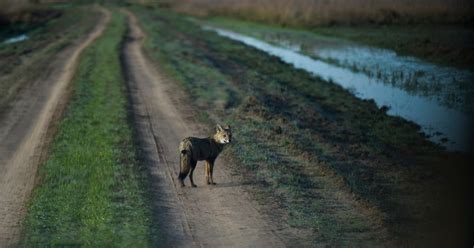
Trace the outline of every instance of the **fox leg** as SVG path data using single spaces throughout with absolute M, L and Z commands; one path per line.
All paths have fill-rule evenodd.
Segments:
M 210 177 L 210 163 L 207 159 L 205 162 L 206 178 L 206 182 L 208 185 L 211 184 Z
M 183 187 L 185 186 L 184 181 L 184 180 L 188 174 L 191 168 L 191 163 L 190 154 L 187 154 L 188 151 L 183 151 L 181 152 L 180 163 L 180 172 L 178 178 L 180 182 L 180 186 Z
M 213 173 L 214 161 L 216 160 L 211 160 L 210 162 L 209 160 L 209 165 L 210 171 L 209 169 L 210 173 L 209 173 L 210 175 L 210 184 L 215 185 L 217 184 L 213 181 Z
M 191 167 L 189 176 L 192 188 L 193 187 L 198 187 L 194 184 L 193 177 L 193 173 L 196 167 L 197 161 L 192 161 L 191 163 Z

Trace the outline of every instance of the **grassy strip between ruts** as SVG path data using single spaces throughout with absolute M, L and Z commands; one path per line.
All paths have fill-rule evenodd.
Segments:
M 35 191 L 28 208 L 21 245 L 27 247 L 42 247 L 75 245 L 89 247 L 146 247 L 149 240 L 149 219 L 150 213 L 146 191 L 146 173 L 138 166 L 131 128 L 127 114 L 127 98 L 119 58 L 119 50 L 126 28 L 124 16 L 115 12 L 112 19 L 103 35 L 84 52 L 74 80 L 74 92 L 72 100 L 58 129 L 49 158 L 40 170 L 41 183 Z
M 203 30 L 198 26 L 186 20 L 186 16 L 177 15 L 165 10 L 147 10 L 143 8 L 133 8 L 149 37 L 144 47 L 151 59 L 157 62 L 186 89 L 201 116 L 209 115 L 213 121 L 220 120 L 232 125 L 236 141 L 228 150 L 238 162 L 237 170 L 259 183 L 261 191 L 275 197 L 289 214 L 289 223 L 295 226 L 314 230 L 314 239 L 319 245 L 374 246 L 389 245 L 390 241 L 395 242 L 425 245 L 436 242 L 437 227 L 453 216 L 432 198 L 433 191 L 443 195 L 448 189 L 440 184 L 437 171 L 440 167 L 454 168 L 456 155 L 451 155 L 426 140 L 416 125 L 397 117 L 389 116 L 372 102 L 358 99 L 345 90 L 336 85 L 293 68 L 274 57 Z M 390 231 L 388 237 L 380 230 L 384 226 Z M 433 226 L 431 220 L 436 220 L 440 223 Z

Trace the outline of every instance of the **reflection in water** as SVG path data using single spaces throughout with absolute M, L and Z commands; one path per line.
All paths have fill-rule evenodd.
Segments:
M 314 50 L 314 54 L 324 59 L 333 59 L 339 62 L 342 66 L 352 68 L 357 71 L 362 71 L 366 74 L 405 90 L 432 97 L 445 105 L 473 113 L 472 100 L 468 97 L 472 95 L 472 84 L 474 75 L 468 71 L 464 71 L 448 67 L 442 67 L 432 64 L 423 62 L 415 58 L 398 56 L 395 52 L 383 49 L 370 48 L 359 46 L 348 46 L 338 48 Z
M 273 45 L 251 37 L 219 28 L 205 26 L 204 29 L 215 31 L 220 35 L 243 43 L 278 57 L 297 68 L 305 70 L 326 80 L 331 80 L 354 93 L 356 96 L 362 99 L 373 99 L 379 107 L 386 106 L 390 107 L 388 114 L 401 117 L 419 124 L 424 132 L 429 135 L 430 139 L 435 142 L 443 145 L 451 150 L 465 150 L 469 149 L 471 135 L 466 133 L 470 128 L 471 119 L 465 114 L 460 111 L 444 106 L 435 100 L 430 98 L 411 94 L 404 90 L 385 83 L 379 79 L 370 77 L 364 73 L 342 68 L 326 62 L 314 59 L 308 56 L 300 54 L 294 50 Z M 447 137 L 449 141 L 444 144 L 442 141 L 444 137 L 438 133 L 441 133 Z
M 427 96 L 436 100 L 446 106 L 460 110 L 466 113 L 474 113 L 474 102 L 471 98 L 474 93 L 474 73 L 467 70 L 462 70 L 451 67 L 439 66 L 413 57 L 397 55 L 394 51 L 366 46 L 339 39 L 319 36 L 302 32 L 297 33 L 260 30 L 252 31 L 252 35 L 279 46 L 290 47 L 317 59 L 342 67 L 347 68 L 355 72 L 362 72 L 370 77 L 418 95 Z
M 8 39 L 3 42 L 3 43 L 8 44 L 14 43 L 22 41 L 29 39 L 29 37 L 25 34 L 24 34 L 14 37 Z

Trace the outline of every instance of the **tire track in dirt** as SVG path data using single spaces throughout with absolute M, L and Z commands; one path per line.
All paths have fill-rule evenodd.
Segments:
M 70 83 L 76 70 L 81 53 L 103 33 L 110 19 L 110 11 L 99 8 L 103 15 L 96 27 L 83 39 L 78 40 L 70 47 L 59 53 L 51 63 L 48 70 L 44 72 L 43 76 L 34 82 L 17 96 L 10 109 L 0 117 L 0 247 L 13 247 L 19 238 L 21 230 L 21 224 L 26 212 L 25 205 L 34 187 L 38 165 L 46 158 L 48 146 L 51 141 L 56 126 L 67 103 L 70 93 Z
M 218 184 L 214 186 L 204 185 L 204 168 L 200 162 L 195 173 L 196 188 L 190 188 L 187 180 L 187 187 L 181 189 L 175 181 L 179 168 L 178 144 L 181 139 L 190 135 L 204 137 L 208 135 L 199 128 L 197 123 L 190 122 L 188 117 L 194 115 L 192 108 L 179 101 L 180 96 L 179 88 L 159 73 L 159 68 L 153 68 L 142 53 L 141 43 L 145 36 L 141 30 L 135 16 L 130 11 L 125 11 L 129 18 L 129 32 L 123 49 L 122 58 L 133 113 L 133 117 L 141 151 L 141 156 L 150 174 L 154 224 L 159 225 L 159 231 L 163 236 L 159 244 L 165 247 L 281 247 L 302 245 L 301 233 L 287 226 L 277 214 L 264 211 L 264 207 L 252 200 L 246 190 L 249 186 L 239 177 L 232 174 L 230 169 L 231 165 L 222 157 L 218 158 L 214 176 Z

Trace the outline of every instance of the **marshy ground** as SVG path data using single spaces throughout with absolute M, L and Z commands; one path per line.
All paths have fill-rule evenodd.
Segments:
M 19 63 L 0 76 L 0 87 L 6 88 L 0 121 L 0 170 L 4 176 L 0 178 L 0 220 L 0 235 L 0 245 L 40 246 L 69 245 L 102 246 L 170 246 L 187 247 L 258 246 L 262 247 L 309 246 L 460 246 L 470 243 L 471 214 L 469 171 L 470 152 L 451 152 L 428 140 L 418 125 L 396 116 L 389 115 L 373 101 L 360 99 L 339 85 L 292 66 L 276 57 L 203 28 L 193 19 L 166 9 L 137 6 L 108 6 L 107 10 L 97 7 L 95 18 L 74 19 L 79 30 L 56 39 L 48 38 L 59 30 L 69 30 L 65 24 L 70 16 L 81 16 L 81 9 L 74 6 L 60 10 L 62 14 L 53 18 L 26 41 L 0 46 L 0 64 Z M 215 171 L 216 186 L 204 185 L 204 171 L 199 163 L 195 178 L 199 188 L 181 188 L 174 182 L 179 168 L 177 149 L 180 139 L 189 136 L 206 136 L 212 133 L 215 123 L 231 124 L 235 140 L 218 160 Z M 68 61 L 69 68 L 65 70 L 62 63 L 28 62 L 37 61 Z M 45 76 L 49 81 L 31 84 L 31 77 L 40 78 Z M 21 191 L 21 200 L 9 201 L 3 196 L 16 196 Z M 40 90 L 46 92 L 37 99 L 27 97 Z M 229 21 L 212 20 L 223 25 Z M 12 209 L 21 209 L 16 215 Z

